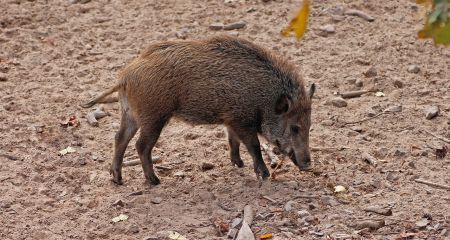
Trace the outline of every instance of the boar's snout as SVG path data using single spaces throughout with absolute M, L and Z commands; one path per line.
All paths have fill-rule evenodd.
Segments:
M 289 155 L 294 164 L 297 165 L 300 170 L 305 171 L 309 170 L 312 168 L 311 161 L 311 157 L 309 152 L 307 153 L 298 153 L 294 151 L 292 151 Z

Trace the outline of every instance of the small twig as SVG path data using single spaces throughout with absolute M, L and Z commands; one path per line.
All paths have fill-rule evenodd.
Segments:
M 294 195 L 293 197 L 294 199 L 299 198 L 311 199 L 315 199 L 319 198 L 319 196 L 313 195 Z
M 364 19 L 365 20 L 371 22 L 375 20 L 375 18 L 369 15 L 362 11 L 354 9 L 349 9 L 344 12 L 345 15 L 356 16 L 357 16 Z
M 261 197 L 273 203 L 277 203 L 277 201 L 267 196 L 264 195 Z
M 448 185 L 436 183 L 421 179 L 415 179 L 414 181 L 418 183 L 420 183 L 428 185 L 433 187 L 442 188 L 448 190 L 450 190 L 450 186 Z
M 352 122 L 348 122 L 344 123 L 344 125 L 353 124 L 364 122 L 378 117 L 388 112 L 381 112 L 371 117 L 356 121 Z
M 450 139 L 448 139 L 444 137 L 439 136 L 427 130 L 423 129 L 423 131 L 433 136 L 438 139 L 450 144 Z
M 10 160 L 16 161 L 20 159 L 18 157 L 7 154 L 0 154 L 0 157 L 2 157 L 6 158 Z
M 172 168 L 167 166 L 157 165 L 153 167 L 156 167 L 154 168 L 165 170 L 172 170 Z
M 358 91 L 353 91 L 341 93 L 339 95 L 343 98 L 345 99 L 350 98 L 360 97 L 362 95 L 369 92 L 368 90 L 360 90 Z
M 310 150 L 313 151 L 328 151 L 335 150 L 342 151 L 340 150 L 350 149 L 349 147 L 343 146 L 341 147 L 311 147 Z
M 122 164 L 122 166 L 126 167 L 127 166 L 133 166 L 140 165 L 141 163 L 140 159 L 136 159 L 134 160 L 124 161 Z M 161 158 L 158 156 L 153 156 L 152 158 L 152 162 L 155 163 L 159 163 Z

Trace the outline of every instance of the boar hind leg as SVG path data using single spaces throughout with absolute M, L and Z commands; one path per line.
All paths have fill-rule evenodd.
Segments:
M 237 133 L 237 134 L 248 150 L 253 160 L 254 166 L 254 170 L 257 176 L 257 177 L 261 177 L 263 179 L 267 179 L 270 175 L 269 171 L 266 166 L 263 160 L 261 152 L 260 143 L 257 135 L 257 131 L 254 131 L 240 128 L 240 129 L 233 128 L 234 132 Z
M 231 160 L 232 164 L 238 166 L 236 167 L 242 168 L 244 165 L 243 161 L 241 160 L 239 146 L 240 148 L 240 142 L 239 138 L 235 132 L 229 127 L 227 127 L 228 137 L 228 139 L 230 147 L 230 152 Z
M 142 125 L 140 136 L 136 143 L 136 148 L 138 152 L 141 162 L 146 180 L 150 183 L 157 186 L 160 182 L 159 178 L 156 175 L 154 171 L 153 164 L 151 156 L 151 152 L 158 139 L 161 132 L 167 120 L 159 120 L 151 123 L 147 123 L 144 128 Z
M 119 131 L 115 134 L 114 158 L 109 172 L 113 175 L 113 181 L 117 184 L 122 184 L 122 174 L 121 174 L 123 158 L 125 151 L 129 142 L 137 132 L 138 128 L 136 120 L 133 117 L 126 109 L 122 111 L 121 123 Z

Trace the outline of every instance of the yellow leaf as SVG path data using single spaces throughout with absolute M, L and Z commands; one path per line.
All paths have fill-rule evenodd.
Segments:
M 301 8 L 296 16 L 292 19 L 287 27 L 282 30 L 281 34 L 285 37 L 286 37 L 292 32 L 294 32 L 297 39 L 301 39 L 303 36 L 306 30 L 310 8 L 310 4 L 309 0 L 304 0 Z

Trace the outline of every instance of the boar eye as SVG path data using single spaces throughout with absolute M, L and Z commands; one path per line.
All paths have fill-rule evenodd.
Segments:
M 299 127 L 295 125 L 293 125 L 291 126 L 291 130 L 294 134 L 298 134 L 299 132 Z

